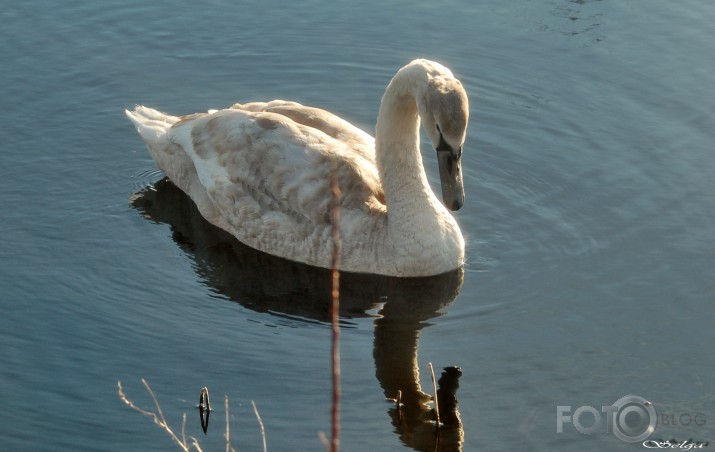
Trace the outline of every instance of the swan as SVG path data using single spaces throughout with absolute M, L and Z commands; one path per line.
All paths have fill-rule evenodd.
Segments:
M 167 177 L 193 200 L 205 219 L 236 237 L 241 242 L 263 252 L 318 267 L 330 268 L 332 255 L 331 214 L 331 173 L 340 190 L 340 271 L 406 277 L 438 275 L 463 266 L 465 241 L 451 210 L 458 210 L 464 203 L 461 158 L 469 115 L 467 93 L 451 71 L 441 64 L 419 58 L 402 67 L 389 82 L 381 101 L 374 137 L 328 111 L 288 101 L 253 102 L 186 116 L 172 116 L 141 105 L 126 113 L 145 142 L 154 161 Z M 437 152 L 443 203 L 430 188 L 420 153 L 420 123 Z

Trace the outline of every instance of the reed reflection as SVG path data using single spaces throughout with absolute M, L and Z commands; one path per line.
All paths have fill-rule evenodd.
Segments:
M 341 324 L 347 324 L 351 318 L 372 317 L 368 312 L 380 307 L 375 322 L 374 351 L 376 375 L 386 397 L 395 398 L 401 393 L 402 408 L 392 407 L 389 415 L 397 433 L 405 445 L 419 451 L 460 451 L 462 447 L 464 434 L 456 400 L 456 393 L 461 372 L 458 368 L 446 368 L 439 377 L 438 397 L 442 426 L 436 433 L 431 398 L 421 389 L 418 361 L 419 334 L 429 320 L 440 315 L 440 310 L 453 302 L 462 287 L 463 271 L 459 270 L 438 276 L 421 278 L 396 278 L 374 275 L 341 273 L 340 288 L 340 308 Z M 195 271 L 213 292 L 234 301 L 251 310 L 313 321 L 330 322 L 330 271 L 278 258 L 255 250 L 242 244 L 229 234 L 205 221 L 191 200 L 167 179 L 162 180 L 132 197 L 132 205 L 149 220 L 170 225 L 174 241 L 195 261 Z

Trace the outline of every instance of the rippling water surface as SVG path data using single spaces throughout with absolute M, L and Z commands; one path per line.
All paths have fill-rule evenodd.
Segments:
M 344 277 L 342 316 L 343 450 L 435 450 L 425 392 L 432 392 L 426 366 L 461 366 L 462 376 L 443 379 L 443 386 L 458 384 L 459 416 L 442 435 L 440 446 L 476 450 L 630 450 L 634 448 L 604 430 L 584 436 L 569 423 L 557 434 L 557 406 L 605 406 L 630 393 L 650 399 L 659 414 L 654 438 L 715 441 L 715 298 L 715 159 L 712 120 L 715 111 L 714 8 L 708 1 L 494 1 L 293 3 L 86 1 L 35 0 L 6 5 L 0 13 L 0 105 L 0 289 L 0 432 L 5 450 L 170 450 L 169 437 L 118 400 L 117 380 L 141 407 L 153 406 L 139 379 L 146 378 L 155 390 L 170 424 L 179 431 L 182 413 L 187 413 L 187 434 L 199 437 L 206 450 L 223 450 L 223 394 L 229 395 L 232 439 L 238 450 L 260 450 L 260 429 L 249 402 L 255 401 L 265 425 L 269 450 L 320 450 L 319 431 L 329 431 L 330 389 L 326 273 L 251 251 L 205 223 L 185 196 L 163 180 L 122 110 L 140 102 L 178 115 L 253 100 L 284 98 L 332 110 L 372 132 L 381 94 L 395 70 L 417 56 L 443 61 L 463 81 L 470 95 L 472 115 L 464 159 L 467 205 L 456 214 L 469 244 L 464 272 L 410 281 L 355 275 Z M 210 388 L 215 409 L 207 436 L 201 432 L 195 407 L 202 386 Z M 406 408 L 400 417 L 386 399 L 402 389 Z M 426 144 L 424 158 L 433 181 L 437 170 Z M 706 423 L 665 422 L 686 413 Z

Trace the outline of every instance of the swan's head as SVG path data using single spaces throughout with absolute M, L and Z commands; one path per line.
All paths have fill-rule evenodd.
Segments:
M 461 162 L 462 150 L 465 139 L 469 115 L 468 98 L 462 85 L 446 67 L 421 59 L 420 63 L 426 66 L 428 76 L 425 89 L 417 99 L 417 103 L 423 126 L 437 154 L 443 201 L 449 209 L 455 211 L 462 207 L 464 200 L 464 190 L 462 177 Z

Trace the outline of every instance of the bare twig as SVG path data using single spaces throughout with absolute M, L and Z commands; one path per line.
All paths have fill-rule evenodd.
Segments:
M 251 401 L 253 408 L 254 412 L 259 423 L 262 438 L 263 450 L 265 452 L 267 452 L 267 445 L 264 425 L 261 418 L 255 403 L 254 401 Z
M 168 425 L 166 421 L 156 396 L 148 384 L 145 379 L 142 378 L 141 380 L 146 389 L 149 393 L 153 400 L 157 409 L 157 411 L 161 419 L 161 422 L 168 427 Z

